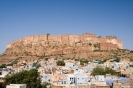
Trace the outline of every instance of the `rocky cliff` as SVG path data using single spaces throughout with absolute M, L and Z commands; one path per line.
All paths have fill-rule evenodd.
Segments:
M 94 50 L 116 50 L 118 48 L 122 49 L 123 48 L 122 41 L 117 39 L 115 36 L 108 36 L 104 37 L 104 38 L 100 36 L 98 38 L 95 34 L 85 33 L 86 34 L 78 35 L 69 34 L 65 35 L 56 35 L 56 36 L 48 34 L 43 35 L 39 35 L 27 36 L 24 38 L 18 39 L 20 40 L 13 41 L 7 45 L 5 54 L 7 53 L 11 55 L 15 55 L 19 56 L 23 55 L 40 56 L 47 56 L 61 54 L 59 55 L 66 54 L 76 53 L 83 52 L 92 52 Z

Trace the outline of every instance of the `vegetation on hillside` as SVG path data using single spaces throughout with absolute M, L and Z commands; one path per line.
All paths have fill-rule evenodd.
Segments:
M 65 64 L 63 60 L 59 60 L 56 62 L 58 66 L 65 66 Z
M 34 62 L 36 63 L 33 63 L 33 67 L 39 68 L 41 66 L 38 62 Z
M 65 57 L 65 59 L 69 58 L 72 59 L 70 60 L 75 59 L 79 61 L 84 59 L 83 58 L 87 60 L 98 60 L 100 64 L 106 62 L 104 59 L 108 60 L 109 59 L 115 59 L 115 58 L 117 59 L 113 61 L 118 62 L 122 59 L 124 59 L 128 60 L 133 61 L 133 50 L 122 49 L 114 50 L 109 50 L 111 51 L 105 50 L 100 50 L 96 48 L 97 50 L 92 51 L 94 52 L 85 52 L 81 53 L 83 52 L 78 53 L 66 54 L 60 54 L 49 56 L 22 56 L 23 57 L 18 59 L 26 59 L 24 58 L 29 57 L 30 59 L 38 57 L 36 58 L 41 59 L 45 59 L 43 60 L 47 61 L 49 57 L 50 59 L 51 57 L 56 59 L 59 60 L 63 60 Z M 1 57 L 0 58 L 1 62 L 3 58 L 4 63 L 1 63 L 1 65 L 3 64 L 7 64 L 8 62 L 8 66 L 12 66 L 14 64 L 18 64 L 16 63 L 20 61 L 17 59 L 9 59 L 11 58 L 6 56 L 8 56 L 8 53 L 4 54 L 3 53 Z M 81 65 L 84 65 L 84 63 L 85 62 L 81 61 Z M 93 46 L 90 42 L 89 46 Z M 19 56 L 20 55 L 16 56 L 16 58 L 21 57 Z M 10 60 L 10 64 L 9 62 Z M 5 59 L 7 60 L 4 60 Z M 28 59 L 27 60 L 28 62 Z
M 0 67 L 1 68 L 6 68 L 6 64 L 2 64 Z
M 83 65 L 88 63 L 88 60 L 84 59 L 81 59 L 80 61 L 80 65 Z
M 104 67 L 98 66 L 94 68 L 91 74 L 91 75 L 95 75 L 93 76 L 98 75 L 107 75 L 105 74 L 117 75 L 117 72 L 114 70 L 108 67 L 102 68 Z

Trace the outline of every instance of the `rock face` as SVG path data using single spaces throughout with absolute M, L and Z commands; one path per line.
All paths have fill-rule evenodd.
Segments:
M 20 54 L 27 55 L 33 55 L 44 56 L 60 54 L 67 54 L 83 52 L 90 52 L 94 50 L 116 50 L 118 48 L 122 49 L 123 48 L 122 41 L 117 39 L 115 36 L 107 36 L 104 38 L 100 37 L 102 36 L 96 37 L 96 35 L 95 34 L 85 33 L 86 34 L 78 35 L 69 34 L 65 35 L 58 35 L 54 36 L 49 34 L 41 35 L 27 36 L 18 40 L 14 41 L 7 45 L 5 54 L 6 53 L 8 53 L 16 55 L 22 55 Z

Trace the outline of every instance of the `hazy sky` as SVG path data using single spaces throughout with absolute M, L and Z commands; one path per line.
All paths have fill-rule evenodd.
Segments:
M 0 0 L 0 53 L 4 52 L 6 48 L 6 45 L 12 41 L 17 39 L 22 38 L 28 35 L 43 34 L 50 33 L 51 35 L 64 34 L 82 34 L 87 32 L 96 34 L 98 36 L 102 35 L 104 37 L 108 35 L 113 35 L 118 37 L 116 38 L 123 40 L 123 42 L 124 48 L 131 49 L 133 49 L 133 0 Z

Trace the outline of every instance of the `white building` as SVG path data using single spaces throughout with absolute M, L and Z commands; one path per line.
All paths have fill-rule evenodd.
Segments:
M 67 62 L 66 61 L 65 66 L 69 68 L 74 69 L 75 64 L 72 62 Z
M 104 81 L 104 75 L 96 75 L 95 78 L 96 80 L 100 81 Z
M 74 75 L 76 76 L 75 79 L 75 83 L 78 84 L 86 84 L 87 82 L 87 76 L 85 74 L 82 73 Z
M 26 84 L 9 84 L 11 85 L 7 85 L 6 88 L 26 88 Z
M 0 82 L 1 80 L 3 83 L 4 79 L 3 81 L 4 77 L 10 72 L 6 69 L 4 69 L 0 68 Z
M 75 78 L 74 74 L 66 74 L 67 76 L 68 84 L 74 84 L 75 82 Z

